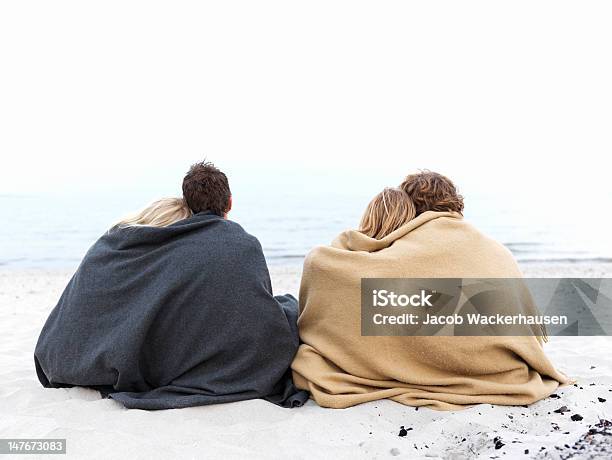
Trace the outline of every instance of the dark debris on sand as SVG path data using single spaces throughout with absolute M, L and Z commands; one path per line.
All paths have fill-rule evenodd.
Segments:
M 565 450 L 558 456 L 562 460 L 587 458 L 589 459 L 608 459 L 612 458 L 612 420 L 601 419 L 598 423 L 594 425 L 571 446 L 564 444 Z
M 501 437 L 495 437 L 493 441 L 494 441 L 494 446 L 496 450 L 500 449 L 506 444 L 502 441 Z
M 566 406 L 565 405 L 553 411 L 554 413 L 558 413 L 563 415 L 565 412 L 569 412 L 571 410 Z
M 399 432 L 398 436 L 400 437 L 404 437 L 407 436 L 409 430 L 410 431 L 414 429 L 410 427 L 406 429 L 404 426 L 401 426 Z

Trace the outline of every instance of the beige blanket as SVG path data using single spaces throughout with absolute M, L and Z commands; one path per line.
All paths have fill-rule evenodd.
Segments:
M 360 321 L 360 281 L 362 277 L 397 278 L 509 278 L 522 276 L 513 256 L 505 247 L 483 235 L 454 212 L 426 212 L 381 240 L 375 240 L 355 231 L 344 232 L 328 247 L 317 247 L 306 257 L 300 291 L 300 316 L 298 322 L 302 343 L 292 365 L 295 382 L 298 388 L 308 390 L 319 405 L 326 407 L 343 408 L 370 401 L 388 398 L 410 406 L 428 406 L 434 409 L 449 410 L 459 409 L 478 403 L 521 405 L 533 403 L 553 393 L 559 385 L 569 383 L 569 379 L 555 369 L 544 353 L 540 339 L 532 336 L 518 337 L 370 337 L 361 335 Z

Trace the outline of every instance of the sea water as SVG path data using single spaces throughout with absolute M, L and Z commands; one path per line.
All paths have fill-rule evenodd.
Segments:
M 3 217 L 0 229 L 0 266 L 7 268 L 75 268 L 87 250 L 113 223 L 126 214 L 139 209 L 151 201 L 164 195 L 153 191 L 118 191 L 51 194 L 0 194 L 0 209 Z M 270 186 L 255 190 L 248 187 L 236 187 L 234 191 L 234 209 L 229 216 L 260 240 L 269 264 L 299 265 L 313 246 L 329 244 L 336 235 L 344 230 L 356 227 L 372 193 L 358 188 L 322 192 L 315 187 L 309 190 Z M 466 196 L 465 218 L 484 232 L 507 246 L 520 262 L 541 261 L 551 262 L 612 261 L 612 246 L 610 240 L 610 220 L 605 211 L 583 209 L 581 213 L 568 213 L 538 205 L 537 200 L 525 201 L 502 200 L 484 192 Z

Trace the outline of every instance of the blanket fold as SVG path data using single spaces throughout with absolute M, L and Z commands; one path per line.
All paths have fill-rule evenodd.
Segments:
M 550 395 L 561 384 L 569 384 L 569 379 L 555 369 L 544 353 L 540 337 L 530 336 L 519 337 L 385 336 L 361 336 L 361 278 L 518 278 L 522 275 L 512 255 L 505 247 L 483 235 L 454 212 L 430 212 L 424 213 L 381 240 L 375 240 L 355 231 L 347 231 L 338 236 L 330 246 L 314 248 L 305 260 L 300 295 L 300 316 L 298 322 L 302 343 L 292 364 L 294 380 L 298 388 L 310 391 L 317 403 L 326 407 L 343 408 L 370 401 L 388 398 L 404 404 L 443 410 L 460 409 L 478 403 L 513 405 L 529 404 Z
M 307 398 L 307 394 L 294 388 L 289 367 L 299 344 L 297 329 L 297 300 L 290 295 L 274 297 L 264 256 L 259 242 L 236 223 L 210 213 L 201 213 L 164 228 L 147 227 L 115 228 L 100 238 L 90 249 L 50 315 L 40 335 L 35 351 L 35 364 L 39 379 L 45 387 L 83 386 L 95 388 L 129 408 L 166 409 L 261 398 L 286 407 L 300 406 Z

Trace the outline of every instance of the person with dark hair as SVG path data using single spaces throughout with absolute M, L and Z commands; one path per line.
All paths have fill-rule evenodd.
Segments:
M 301 406 L 309 395 L 294 388 L 289 367 L 299 345 L 297 326 L 297 300 L 290 295 L 273 296 L 268 270 L 260 243 L 238 224 L 226 218 L 233 204 L 227 176 L 208 161 L 192 165 L 183 181 L 183 198 L 170 198 L 157 201 L 141 212 L 119 222 L 96 242 L 86 255 L 45 324 L 35 350 L 35 365 L 40 382 L 46 387 L 84 386 L 94 388 L 129 408 L 166 409 L 261 398 L 285 407 Z
M 215 167 L 212 163 L 205 161 L 192 165 L 183 180 L 182 188 L 184 198 L 189 208 L 195 213 L 209 211 L 224 218 L 231 209 L 232 203 L 232 198 L 228 180 L 225 174 Z

